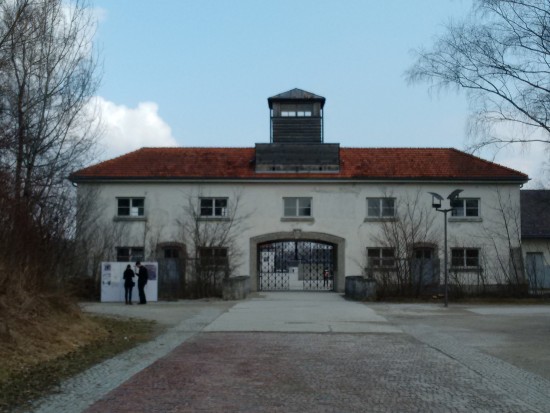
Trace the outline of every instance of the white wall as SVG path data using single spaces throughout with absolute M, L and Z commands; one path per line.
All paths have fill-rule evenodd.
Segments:
M 239 236 L 238 247 L 243 254 L 235 275 L 250 275 L 250 239 L 267 234 L 294 231 L 324 233 L 345 239 L 345 276 L 362 274 L 365 263 L 365 248 L 369 246 L 379 246 L 375 240 L 380 237 L 381 222 L 365 221 L 367 210 L 366 197 L 392 196 L 397 199 L 399 213 L 404 213 L 414 207 L 425 212 L 434 221 L 429 234 L 438 246 L 438 252 L 443 263 L 443 214 L 432 210 L 430 191 L 446 196 L 456 188 L 463 189 L 462 198 L 480 198 L 480 219 L 466 220 L 449 219 L 448 228 L 449 247 L 459 246 L 483 249 L 483 258 L 494 282 L 499 282 L 500 271 L 508 264 L 509 238 L 513 246 L 519 245 L 519 191 L 519 185 L 464 184 L 372 183 L 257 183 L 204 183 L 200 184 L 178 183 L 117 183 L 101 184 L 99 193 L 94 196 L 97 210 L 101 210 L 102 226 L 124 226 L 122 246 L 146 246 L 146 259 L 154 259 L 152 251 L 148 251 L 155 242 L 171 242 L 182 241 L 181 228 L 177 221 L 185 218 L 184 210 L 190 199 L 195 200 L 200 196 L 228 197 L 231 203 L 240 195 L 239 215 L 249 215 Z M 312 197 L 312 220 L 283 220 L 283 197 Z M 118 220 L 116 197 L 145 197 L 145 220 Z M 508 224 L 511 236 L 507 232 L 502 218 L 507 215 L 512 224 Z M 79 184 L 79 193 L 85 194 L 88 185 Z

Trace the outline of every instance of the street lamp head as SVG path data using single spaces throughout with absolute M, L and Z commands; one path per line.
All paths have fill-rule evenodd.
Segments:
M 443 197 L 438 194 L 433 192 L 430 192 L 428 193 L 432 195 L 432 207 L 436 209 L 441 208 L 441 203 L 443 199 Z
M 461 192 L 463 192 L 463 190 L 461 189 L 457 189 L 452 192 L 451 192 L 447 198 L 448 199 L 452 202 L 456 199 Z

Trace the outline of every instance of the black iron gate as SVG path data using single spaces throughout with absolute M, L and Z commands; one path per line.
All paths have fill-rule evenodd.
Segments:
M 333 290 L 335 271 L 335 249 L 333 244 L 315 241 L 292 241 L 288 240 L 265 243 L 258 246 L 258 279 L 259 290 L 267 291 L 286 290 L 309 290 L 314 291 Z

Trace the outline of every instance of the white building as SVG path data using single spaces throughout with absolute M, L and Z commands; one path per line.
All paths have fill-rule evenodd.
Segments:
M 232 276 L 250 276 L 251 290 L 300 288 L 344 291 L 346 275 L 376 276 L 382 289 L 386 282 L 404 288 L 422 288 L 442 282 L 444 259 L 443 215 L 432 208 L 432 192 L 446 196 L 456 189 L 462 190 L 448 215 L 448 248 L 450 283 L 465 286 L 487 286 L 506 283 L 516 278 L 514 254 L 520 246 L 519 214 L 521 185 L 529 179 L 525 174 L 450 148 L 342 148 L 336 143 L 324 143 L 323 114 L 325 98 L 297 89 L 268 98 L 271 122 L 270 143 L 257 143 L 254 148 L 144 148 L 75 172 L 70 178 L 77 186 L 83 210 L 90 212 L 81 221 L 81 236 L 89 239 L 88 248 L 102 248 L 101 259 L 178 261 L 180 265 L 171 268 L 171 277 L 190 277 L 193 268 L 217 265 Z M 322 279 L 324 270 L 329 270 L 329 280 Z
M 550 290 L 550 213 L 548 209 L 550 205 L 550 191 L 546 190 L 522 190 L 520 195 L 521 203 L 522 249 L 524 253 L 526 276 L 529 282 L 530 292 L 533 294 L 547 294 Z

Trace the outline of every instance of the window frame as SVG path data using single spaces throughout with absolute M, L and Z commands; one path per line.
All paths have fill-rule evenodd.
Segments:
M 313 105 L 309 104 L 282 104 L 280 108 L 279 115 L 281 117 L 314 117 L 314 109 Z
M 116 262 L 131 262 L 144 261 L 145 256 L 144 253 L 144 247 L 139 247 L 121 246 L 116 248 Z M 128 255 L 121 255 L 121 250 L 128 250 Z M 139 252 L 139 255 L 134 252 Z
M 229 215 L 229 206 L 228 197 L 199 197 L 199 217 L 202 219 L 228 219 Z M 211 207 L 203 206 L 203 201 L 211 201 L 212 203 Z M 203 214 L 203 211 L 208 208 L 212 209 L 210 214 Z M 224 202 L 225 206 L 221 205 L 219 206 L 215 205 L 219 202 Z M 218 215 L 215 211 L 220 208 L 220 212 Z
M 181 252 L 181 248 L 180 247 L 172 246 L 164 246 L 166 247 L 162 247 L 162 252 L 164 259 L 180 259 Z
M 376 220 L 381 219 L 394 219 L 396 216 L 396 197 L 366 197 L 366 203 L 367 211 L 366 219 L 372 219 Z M 392 214 L 390 215 L 384 215 L 384 210 L 391 210 Z M 370 212 L 377 209 L 378 213 L 375 215 Z M 384 205 L 388 202 L 392 203 L 391 207 Z M 368 205 L 372 202 L 373 204 L 376 203 L 379 205 Z
M 304 219 L 308 219 L 313 217 L 313 209 L 312 207 L 313 201 L 312 197 L 283 197 L 283 217 L 286 218 Z M 307 205 L 301 204 L 301 201 L 307 201 Z M 290 203 L 294 201 L 294 205 L 287 205 L 287 203 Z M 306 214 L 301 214 L 300 211 L 305 212 L 309 212 Z M 287 212 L 294 212 L 291 214 Z
M 202 269 L 218 269 L 227 268 L 229 261 L 229 249 L 226 247 L 197 247 L 197 259 Z
M 140 219 L 145 217 L 145 197 L 117 197 L 117 218 L 134 219 Z M 121 201 L 128 201 L 128 206 L 121 206 Z M 127 209 L 127 213 L 121 215 L 121 209 Z M 133 214 L 134 209 L 137 209 L 137 214 Z M 133 205 L 136 201 L 137 205 Z M 141 203 L 141 206 L 138 204 Z
M 368 268 L 381 269 L 395 269 L 397 262 L 395 255 L 395 248 L 389 247 L 367 247 L 367 254 Z M 374 252 L 379 253 L 374 257 Z
M 450 268 L 453 269 L 477 270 L 481 268 L 480 255 L 480 248 L 459 247 L 451 248 L 451 257 Z M 459 252 L 463 253 L 458 257 L 454 254 Z M 474 258 L 476 262 L 473 266 L 471 263 Z M 458 260 L 461 260 L 460 265 L 456 265 Z M 475 251 L 475 257 L 471 254 Z
M 458 219 L 477 219 L 481 217 L 480 204 L 480 198 L 458 198 L 451 202 L 451 207 L 452 209 L 451 214 L 451 218 Z M 468 202 L 472 202 L 473 201 L 477 202 L 475 208 L 476 214 L 474 215 L 469 215 L 468 213 L 469 209 L 471 211 L 474 207 L 468 206 Z M 461 206 L 455 206 L 456 203 L 461 203 Z M 457 213 L 461 210 L 461 214 Z

